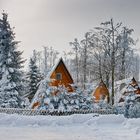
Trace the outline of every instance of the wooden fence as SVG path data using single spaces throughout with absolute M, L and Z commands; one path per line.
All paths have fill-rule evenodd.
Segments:
M 40 115 L 46 115 L 59 116 L 63 116 L 75 114 L 88 114 L 92 113 L 99 114 L 123 114 L 123 110 L 118 113 L 119 112 L 117 112 L 113 109 L 100 109 L 86 110 L 82 110 L 66 111 L 61 111 L 55 110 L 51 111 L 47 110 L 39 110 L 27 109 L 11 108 L 0 108 L 0 113 L 13 114 L 27 115 L 31 116 Z

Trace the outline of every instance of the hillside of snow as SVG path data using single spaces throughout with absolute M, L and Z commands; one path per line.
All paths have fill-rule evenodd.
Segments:
M 64 116 L 24 116 L 13 114 L 15 115 L 0 114 L 0 136 L 2 140 L 41 140 L 39 139 L 46 140 L 125 140 L 123 139 L 132 140 L 139 140 L 140 138 L 140 118 L 138 119 L 127 119 L 125 118 L 121 115 L 101 115 L 99 116 L 95 114 L 78 115 Z

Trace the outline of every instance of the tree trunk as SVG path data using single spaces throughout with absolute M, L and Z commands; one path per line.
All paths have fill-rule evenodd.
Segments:
M 106 72 L 106 85 L 108 89 L 109 87 L 109 73 Z
M 87 57 L 86 59 L 87 48 L 85 46 L 85 50 L 84 54 L 85 52 L 84 57 L 84 68 L 83 66 L 84 72 L 83 80 L 84 84 L 84 88 L 85 90 L 86 78 L 87 66 L 86 68 L 87 64 Z
M 47 47 L 44 47 L 44 60 L 45 58 L 44 63 L 44 73 L 46 77 L 47 74 Z
M 79 82 L 79 69 L 78 56 L 78 47 L 76 47 L 76 79 L 77 85 Z
M 87 32 L 85 36 L 85 40 L 84 53 L 84 68 L 83 66 L 84 72 L 83 80 L 84 84 L 84 90 L 86 88 L 85 85 L 87 81 L 86 77 L 87 79 L 86 75 L 87 77 L 87 54 L 88 40 L 88 34 Z
M 101 66 L 102 68 L 101 63 L 101 57 L 99 55 L 99 72 L 100 80 L 102 80 L 102 69 Z
M 114 30 L 113 19 L 111 19 L 111 23 L 112 33 L 112 57 L 111 55 L 112 60 L 111 58 L 112 62 L 111 64 L 112 66 L 112 78 L 111 76 L 112 81 L 111 86 L 112 84 L 112 106 L 114 103 L 114 83 L 115 77 L 114 79 L 115 71 L 115 50 L 114 37 Z
M 125 48 L 123 49 L 122 58 L 121 67 L 121 71 L 120 80 L 125 79 Z

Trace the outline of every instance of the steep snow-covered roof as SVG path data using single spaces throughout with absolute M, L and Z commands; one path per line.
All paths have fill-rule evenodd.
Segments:
M 121 80 L 115 82 L 115 103 L 117 103 L 118 105 L 118 103 L 121 99 L 123 96 L 123 95 L 126 91 L 128 86 L 131 82 L 131 80 L 134 78 L 131 77 L 129 78 L 128 78 Z
M 132 77 L 124 79 L 123 79 L 115 82 L 116 87 L 118 84 L 119 86 L 123 83 L 127 84 L 128 85 L 132 79 Z
M 51 69 L 48 73 L 46 77 L 49 79 L 50 78 L 52 74 L 55 70 L 59 64 L 62 59 L 61 57 L 57 62 Z
M 125 86 L 120 90 L 120 88 L 117 89 L 119 90 L 115 93 L 117 94 L 116 97 L 117 101 L 119 102 L 123 102 L 126 97 L 127 96 L 132 93 L 139 94 L 140 94 L 140 91 L 139 86 L 137 82 L 134 77 L 130 79 L 126 79 L 126 80 Z M 119 88 L 122 83 L 121 82 L 116 86 L 120 85 L 119 86 Z M 121 81 L 125 82 L 123 81 L 125 81 L 125 79 Z
M 56 69 L 60 63 L 61 61 L 63 63 L 67 71 L 67 72 L 72 80 L 73 82 L 73 79 L 68 70 L 62 58 L 62 56 L 57 62 L 51 69 L 48 73 L 46 77 L 48 78 L 46 79 L 50 79 L 50 78 L 52 74 Z

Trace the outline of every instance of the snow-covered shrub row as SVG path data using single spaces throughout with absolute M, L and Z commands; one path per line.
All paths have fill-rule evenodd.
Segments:
M 104 100 L 102 100 L 98 103 L 94 103 L 94 98 L 92 94 L 92 90 L 85 90 L 83 91 L 78 88 L 73 92 L 68 92 L 66 88 L 62 86 L 57 87 L 53 87 L 49 86 L 49 79 L 46 78 L 40 82 L 40 85 L 31 103 L 30 108 L 35 109 L 46 110 L 55 111 L 59 111 L 63 112 L 66 111 L 81 110 L 85 110 L 102 109 L 111 109 L 111 106 Z
M 89 109 L 93 108 L 93 101 L 92 96 L 86 95 L 84 95 L 82 91 L 78 89 L 74 92 L 70 93 L 67 92 L 67 89 L 62 86 L 58 87 L 50 87 L 49 84 L 49 80 L 45 79 L 41 81 L 39 88 L 34 97 L 30 106 L 30 108 L 34 108 L 44 110 L 51 110 L 66 111 L 85 109 Z

